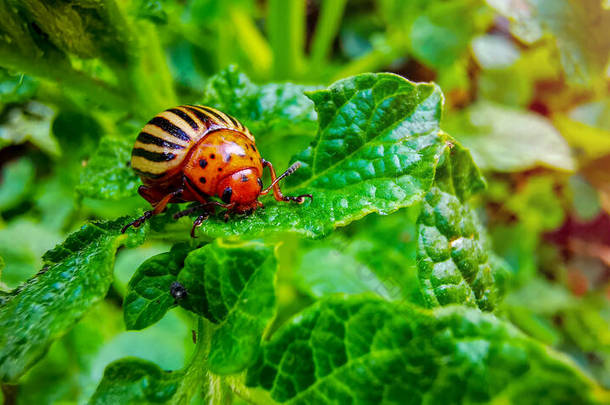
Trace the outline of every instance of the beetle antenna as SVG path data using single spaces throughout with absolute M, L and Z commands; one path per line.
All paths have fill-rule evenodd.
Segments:
M 272 187 L 284 178 L 288 177 L 301 167 L 301 162 L 298 161 L 293 164 L 283 173 L 272 182 L 268 189 L 272 188 Z

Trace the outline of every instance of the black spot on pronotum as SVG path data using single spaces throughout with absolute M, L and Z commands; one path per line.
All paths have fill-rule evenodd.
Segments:
M 248 177 L 246 175 L 242 175 L 241 177 L 241 181 L 243 182 L 247 182 L 248 181 Z
M 224 158 L 225 162 L 229 162 L 231 160 L 231 156 L 229 153 L 227 156 L 226 154 Z
M 232 188 L 230 187 L 226 187 L 223 192 L 221 197 L 222 201 L 228 204 L 230 202 L 232 194 Z
M 206 182 L 206 178 L 204 177 L 200 177 L 199 181 L 203 184 L 207 183 Z
M 261 177 L 257 178 L 257 182 L 261 189 L 262 187 L 263 189 L 263 183 L 261 178 L 259 178 Z
M 176 281 L 171 284 L 170 289 L 170 293 L 175 300 L 177 301 L 186 298 L 187 294 L 188 294 L 186 288 L 180 283 Z
M 206 167 L 207 165 L 207 161 L 204 159 L 200 159 L 198 163 L 199 163 L 199 165 L 202 169 Z
M 210 159 L 215 159 L 215 154 L 213 153 L 211 154 L 210 155 Z
M 221 172 L 223 170 L 222 167 L 219 167 L 218 170 L 218 172 Z

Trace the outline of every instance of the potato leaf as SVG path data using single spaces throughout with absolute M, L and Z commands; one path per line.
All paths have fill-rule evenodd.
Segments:
M 547 32 L 552 34 L 559 50 L 562 65 L 569 79 L 578 84 L 594 84 L 604 73 L 606 69 L 610 52 L 610 37 L 608 29 L 610 22 L 610 11 L 603 8 L 601 0 L 519 0 L 486 0 L 489 4 L 512 21 L 512 30 L 515 35 L 526 42 L 533 42 L 541 38 L 543 34 Z
M 209 358 L 210 370 L 218 374 L 231 374 L 242 370 L 251 364 L 256 358 L 263 331 L 275 312 L 275 275 L 277 263 L 272 246 L 251 242 L 236 244 L 227 244 L 217 240 L 188 254 L 184 266 L 177 279 L 187 290 L 186 300 L 179 302 L 182 306 L 204 316 L 218 325 L 212 337 Z
M 313 104 L 303 92 L 315 90 L 317 86 L 306 86 L 289 83 L 271 83 L 259 86 L 255 84 L 235 67 L 231 66 L 212 77 L 208 82 L 205 89 L 202 104 L 212 106 L 238 118 L 249 128 L 256 137 L 273 137 L 289 134 L 313 134 L 316 128 L 316 115 Z
M 128 330 L 139 330 L 147 327 L 159 321 L 169 309 L 175 305 L 175 300 L 170 293 L 171 284 L 177 280 L 177 276 L 183 266 L 189 248 L 183 244 L 178 244 L 173 247 L 171 251 L 153 256 L 142 263 L 129 282 L 123 305 L 125 325 Z
M 417 259 L 420 282 L 428 304 L 432 306 L 455 304 L 461 304 L 478 307 L 483 310 L 493 310 L 499 298 L 498 281 L 502 281 L 506 276 L 504 268 L 489 258 L 492 254 L 486 234 L 473 209 L 466 203 L 470 189 L 462 189 L 464 184 L 476 184 L 481 188 L 483 184 L 477 169 L 466 150 L 456 143 L 451 150 L 446 150 L 435 177 L 435 184 L 426 196 L 418 222 L 418 250 Z
M 125 358 L 114 362 L 106 367 L 103 378 L 89 402 L 91 404 L 111 404 L 166 403 L 176 394 L 185 375 L 181 372 L 164 371 L 153 363 L 135 358 Z
M 547 119 L 536 114 L 502 106 L 494 103 L 486 102 L 480 102 L 471 106 L 460 116 L 454 117 L 446 122 L 444 128 L 471 150 L 476 163 L 482 169 L 508 172 L 525 170 L 539 166 L 543 166 L 564 171 L 573 171 L 576 165 L 570 149 L 566 141 Z
M 263 348 L 257 363 L 248 370 L 246 381 L 248 386 L 261 388 L 269 392 L 271 398 L 280 403 L 376 403 L 380 404 L 409 403 L 444 403 L 449 404 L 498 402 L 535 404 L 540 402 L 601 403 L 604 393 L 570 361 L 537 342 L 525 336 L 509 324 L 490 315 L 462 307 L 448 307 L 431 312 L 415 309 L 405 304 L 400 307 L 368 295 L 354 296 L 335 296 L 316 303 L 279 330 Z
M 65 242 L 46 253 L 43 258 L 46 264 L 37 275 L 5 297 L 0 306 L 0 380 L 7 382 L 15 381 L 30 367 L 43 356 L 53 341 L 61 336 L 83 316 L 93 305 L 104 298 L 112 280 L 112 271 L 116 249 L 123 243 L 133 244 L 139 242 L 133 233 L 120 235 L 119 230 L 125 221 L 125 218 L 112 222 L 86 225 L 68 237 Z
M 140 182 L 138 177 L 129 166 L 131 155 L 131 150 L 133 143 L 124 139 L 107 137 L 102 139 L 98 148 L 89 161 L 81 174 L 81 180 L 76 189 L 82 196 L 96 199 L 109 200 L 119 200 L 136 195 Z

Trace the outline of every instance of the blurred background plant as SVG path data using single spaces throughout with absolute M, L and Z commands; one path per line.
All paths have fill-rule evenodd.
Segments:
M 42 267 L 41 255 L 90 218 L 116 218 L 146 205 L 139 197 L 123 199 L 120 204 L 75 192 L 83 172 L 103 135 L 132 140 L 146 120 L 169 106 L 199 101 L 209 78 L 233 63 L 256 83 L 287 81 L 318 87 L 359 72 L 391 71 L 414 81 L 436 81 L 446 95 L 443 128 L 470 149 L 478 165 L 485 170 L 489 188 L 476 200 L 480 215 L 489 230 L 495 251 L 509 264 L 512 276 L 500 313 L 527 334 L 568 354 L 606 388 L 610 388 L 610 66 L 610 4 L 603 0 L 163 0 L 0 0 L 0 258 L 1 288 L 15 288 Z M 109 362 L 129 354 L 152 360 L 167 370 L 181 367 L 187 349 L 190 320 L 178 311 L 144 332 L 124 332 L 121 304 L 130 275 L 143 260 L 170 247 L 163 241 L 152 241 L 139 248 L 119 251 L 114 284 L 106 300 L 52 347 L 50 354 L 25 376 L 15 397 L 24 404 L 88 399 Z M 287 238 L 280 253 L 279 294 L 280 320 L 328 291 L 362 292 L 406 263 L 415 268 L 415 233 L 405 224 L 410 212 L 384 217 L 375 215 L 339 231 L 322 242 Z M 312 140 L 313 132 L 280 127 L 270 136 L 258 139 L 260 149 L 280 167 Z M 338 275 L 336 281 L 310 271 L 312 263 L 324 263 L 324 274 Z M 401 286 L 417 279 L 414 272 L 402 272 Z M 4 395 L 13 397 L 12 388 L 4 387 Z M 359 277 L 348 274 L 357 267 Z

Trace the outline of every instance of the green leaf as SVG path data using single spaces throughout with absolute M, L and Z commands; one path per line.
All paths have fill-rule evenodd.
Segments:
M 489 4 L 512 21 L 512 31 L 518 38 L 530 43 L 537 41 L 547 32 L 552 34 L 559 50 L 562 65 L 569 79 L 575 83 L 593 85 L 605 74 L 610 53 L 610 36 L 607 28 L 610 23 L 610 11 L 603 8 L 600 0 L 527 0 L 519 1 L 517 5 L 514 0 L 486 0 Z
M 98 122 L 91 116 L 84 113 L 70 110 L 61 110 L 53 120 L 52 131 L 58 141 L 62 151 L 63 159 L 70 161 L 75 161 L 80 166 L 83 160 L 88 159 L 98 146 L 103 133 L 103 130 Z
M 175 395 L 184 376 L 182 372 L 163 371 L 156 364 L 135 358 L 124 358 L 112 363 L 105 369 L 103 378 L 89 402 L 91 404 L 121 404 L 166 403 Z
M 409 403 L 541 403 L 602 403 L 608 396 L 567 359 L 524 335 L 510 325 L 490 315 L 462 307 L 443 308 L 432 312 L 417 310 L 406 305 L 399 307 L 373 296 L 335 296 L 316 303 L 284 326 L 266 343 L 256 364 L 247 371 L 247 386 L 263 388 L 277 402 L 293 404 L 300 403 L 376 403 L 380 404 Z
M 23 218 L 19 218 L 10 222 L 7 226 L 0 230 L 0 253 L 4 258 L 6 263 L 6 267 L 3 273 L 2 282 L 6 284 L 9 288 L 14 288 L 33 276 L 39 270 L 43 264 L 41 257 L 46 251 L 62 240 L 61 235 L 46 228 L 30 220 Z
M 46 253 L 42 258 L 46 264 L 38 274 L 23 285 L 10 293 L 0 307 L 0 379 L 5 382 L 14 382 L 30 367 L 43 356 L 52 342 L 61 336 L 72 326 L 95 304 L 104 298 L 112 280 L 112 270 L 116 248 L 129 237 L 118 233 L 124 219 L 113 222 L 86 225 L 68 237 L 65 242 Z
M 551 231 L 561 226 L 565 219 L 564 207 L 559 197 L 557 190 L 557 180 L 549 176 L 531 176 L 518 192 L 514 193 L 504 200 L 506 209 L 512 211 L 527 228 L 530 233 L 539 234 L 545 231 Z
M 138 177 L 129 166 L 133 142 L 120 138 L 115 138 L 107 137 L 102 139 L 98 148 L 82 172 L 80 184 L 76 188 L 77 192 L 86 197 L 105 200 L 120 200 L 135 195 L 140 184 L 140 181 Z
M 272 246 L 254 242 L 230 244 L 216 240 L 210 244 L 189 253 L 185 261 L 183 270 L 178 274 L 178 281 L 187 289 L 187 298 L 179 303 L 186 308 L 207 318 L 218 325 L 212 337 L 209 358 L 210 370 L 218 374 L 232 374 L 243 370 L 255 360 L 264 329 L 275 313 L 275 293 L 274 288 L 277 263 Z
M 426 196 L 418 222 L 418 264 L 419 278 L 427 301 L 430 306 L 461 304 L 478 307 L 483 310 L 493 310 L 498 300 L 499 293 L 495 278 L 496 272 L 505 270 L 496 266 L 490 260 L 491 251 L 486 234 L 475 213 L 466 202 L 470 188 L 464 188 L 465 184 L 481 185 L 481 180 L 469 154 L 457 143 L 452 149 L 444 154 L 444 158 L 437 171 L 434 186 Z
M 0 103 L 10 103 L 21 102 L 32 97 L 36 91 L 38 86 L 38 82 L 30 76 L 19 74 L 12 74 L 6 70 L 0 68 Z
M 171 307 L 175 306 L 175 300 L 170 293 L 170 288 L 183 266 L 188 250 L 188 246 L 181 244 L 174 246 L 170 252 L 159 254 L 148 259 L 138 268 L 128 284 L 127 291 L 123 304 L 125 325 L 128 330 L 138 330 L 143 329 L 159 321 Z
M 14 207 L 24 199 L 31 190 L 35 174 L 35 169 L 32 161 L 28 158 L 23 158 L 14 162 L 10 162 L 3 168 L 2 177 L 0 180 L 0 212 Z
M 303 92 L 315 90 L 318 86 L 306 86 L 289 83 L 272 83 L 261 85 L 257 85 L 251 82 L 249 78 L 234 66 L 230 66 L 213 77 L 207 82 L 202 103 L 215 107 L 237 118 L 247 126 L 257 139 L 274 136 L 284 136 L 290 134 L 313 134 L 316 128 L 316 115 L 312 102 L 305 96 Z
M 409 37 L 411 49 L 415 57 L 428 65 L 441 69 L 453 63 L 467 51 L 470 41 L 476 34 L 484 31 L 486 27 L 491 21 L 491 17 L 488 13 L 484 13 L 485 9 L 482 1 L 476 0 L 462 0 L 432 3 L 426 2 L 429 6 L 427 10 L 417 17 L 412 24 Z M 455 18 L 459 14 L 462 18 Z
M 387 299 L 395 298 L 373 270 L 350 254 L 329 246 L 311 249 L 304 254 L 300 265 L 295 271 L 295 280 L 301 290 L 315 297 L 322 297 L 329 294 L 338 293 L 356 294 L 366 292 L 374 292 Z
M 546 118 L 533 113 L 505 107 L 487 102 L 480 102 L 471 106 L 461 115 L 445 123 L 444 127 L 457 139 L 470 149 L 477 165 L 483 169 L 509 172 L 526 170 L 540 165 L 555 169 L 572 172 L 575 168 L 575 162 L 568 145 L 558 132 Z
M 399 0 L 383 0 L 379 5 L 381 12 L 389 27 L 390 45 L 397 48 L 403 47 L 421 62 L 438 70 L 443 70 L 455 63 L 459 58 L 467 52 L 469 43 L 472 37 L 478 33 L 483 33 L 491 21 L 491 13 L 485 8 L 483 0 L 452 0 L 432 2 L 424 0 L 414 0 L 407 2 Z
M 4 113 L 4 117 L 0 123 L 0 148 L 10 145 L 16 145 L 30 142 L 46 153 L 52 156 L 58 156 L 60 152 L 58 144 L 55 138 L 51 135 L 50 131 L 51 121 L 54 114 L 53 110 L 45 105 L 32 101 L 21 107 L 13 107 Z
M 438 127 L 441 112 L 442 94 L 436 85 L 413 83 L 397 75 L 381 73 L 360 75 L 337 82 L 327 90 L 319 90 L 308 94 L 315 104 L 319 121 L 318 135 L 313 144 L 294 158 L 302 163 L 302 167 L 289 177 L 283 189 L 285 194 L 294 195 L 310 193 L 314 196 L 313 202 L 297 206 L 271 202 L 266 208 L 242 219 L 236 218 L 227 223 L 218 218 L 208 219 L 200 228 L 201 233 L 211 237 L 235 234 L 262 235 L 274 232 L 291 231 L 311 237 L 321 237 L 340 225 L 344 226 L 373 212 L 387 214 L 419 202 L 430 186 L 438 158 L 442 151 L 451 141 Z
M 114 2 L 106 2 L 99 0 L 91 0 L 83 2 L 48 4 L 40 0 L 26 0 L 11 5 L 17 16 L 21 19 L 20 24 L 25 26 L 36 25 L 45 41 L 35 41 L 42 48 L 39 52 L 52 45 L 65 52 L 75 54 L 84 58 L 90 58 L 102 56 L 112 63 L 125 63 L 127 56 L 127 40 L 124 28 L 113 24 L 112 18 L 116 18 L 118 11 Z M 7 37 L 9 44 L 11 38 Z M 22 49 L 16 48 L 14 52 Z M 19 42 L 24 41 L 20 37 Z

